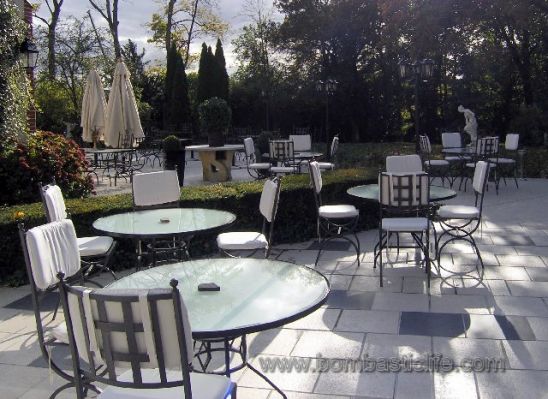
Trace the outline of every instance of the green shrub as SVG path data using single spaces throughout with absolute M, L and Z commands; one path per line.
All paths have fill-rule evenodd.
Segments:
M 231 122 L 231 110 L 226 101 L 217 97 L 213 97 L 201 103 L 198 108 L 200 125 L 203 132 L 210 133 L 219 132 L 225 134 Z
M 27 203 L 39 200 L 39 194 L 36 186 L 38 182 L 48 183 L 55 179 L 67 198 L 82 197 L 89 195 L 93 189 L 93 184 L 91 178 L 87 173 L 87 164 L 84 153 L 73 140 L 68 140 L 64 136 L 48 132 L 40 132 L 30 135 L 27 144 L 20 143 L 15 151 L 11 152 L 0 158 L 0 180 L 4 182 L 4 188 L 0 193 L 0 204 L 9 205 L 21 203 Z
M 220 209 L 232 212 L 237 216 L 237 222 L 231 229 L 238 230 L 261 229 L 258 207 L 263 182 L 257 181 L 182 188 L 181 195 L 181 206 Z M 315 237 L 315 205 L 307 174 L 284 177 L 282 184 L 281 198 L 274 231 L 274 244 L 304 241 Z M 0 243 L 0 251 L 3 255 L 0 261 L 0 282 L 21 282 L 24 275 L 24 265 L 17 230 L 17 220 L 23 220 L 27 228 L 45 223 L 45 216 L 40 202 L 26 205 L 6 207 L 0 210 L 0 235 L 4 238 Z M 365 229 L 374 225 L 379 209 L 369 201 L 360 200 L 346 194 L 346 190 L 351 186 L 373 182 L 376 178 L 376 171 L 368 169 L 347 169 L 325 173 L 322 194 L 325 204 L 343 201 L 360 207 L 360 228 Z M 92 224 L 99 217 L 132 210 L 131 194 L 67 200 L 67 205 L 79 236 L 94 235 Z M 113 265 L 115 269 L 133 266 L 134 248 L 132 241 L 122 241 L 117 250 Z M 199 257 L 216 251 L 214 235 L 197 237 L 192 241 L 190 250 L 193 257 Z M 25 215 L 15 216 L 19 211 Z

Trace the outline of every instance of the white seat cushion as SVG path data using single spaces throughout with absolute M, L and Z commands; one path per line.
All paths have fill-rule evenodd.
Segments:
M 350 218 L 355 217 L 359 215 L 359 211 L 355 207 L 351 205 L 327 205 L 319 207 L 319 213 L 320 217 L 329 219 Z
M 326 162 L 318 162 L 319 168 L 322 170 L 331 170 L 335 168 L 335 164 L 334 163 Z
M 273 166 L 270 169 L 272 174 L 273 173 L 294 173 L 296 172 L 296 168 L 291 166 L 288 167 L 284 166 Z
M 479 217 L 479 210 L 476 206 L 453 205 L 445 205 L 440 207 L 437 213 L 440 218 L 447 219 L 471 219 Z
M 419 232 L 428 230 L 429 226 L 429 222 L 428 218 L 418 217 L 410 217 L 406 218 L 382 218 L 382 230 L 386 231 L 413 232 Z
M 432 160 L 428 161 L 425 161 L 425 165 L 432 166 L 448 166 L 449 164 L 450 163 L 446 160 Z
M 489 161 L 491 162 L 495 162 L 501 164 L 512 164 L 516 163 L 516 161 L 515 159 L 507 158 L 490 158 Z
M 191 386 L 193 398 L 200 399 L 221 399 L 227 397 L 230 392 L 231 384 L 230 379 L 225 376 L 211 374 L 197 373 L 190 373 Z M 159 389 L 133 389 L 108 386 L 96 397 L 102 399 L 182 399 L 185 397 L 183 387 L 179 387 Z M 148 382 L 159 381 L 158 370 L 150 369 L 152 370 L 143 370 L 143 381 Z M 182 379 L 182 375 L 180 371 L 167 371 L 168 380 L 178 380 Z M 129 370 L 121 375 L 118 379 L 127 381 L 132 379 L 132 372 Z
M 249 165 L 250 170 L 251 169 L 258 169 L 263 170 L 268 169 L 272 166 L 271 165 L 270 163 L 253 163 Z
M 451 162 L 458 162 L 462 161 L 469 160 L 472 158 L 469 156 L 446 156 L 445 159 L 446 161 Z
M 474 163 L 468 163 L 467 162 L 466 167 L 475 168 L 476 166 L 476 164 Z M 494 161 L 493 161 L 489 163 L 489 167 L 495 167 L 496 165 Z
M 83 237 L 77 238 L 78 247 L 80 254 L 83 257 L 105 255 L 113 244 L 113 238 L 108 236 L 92 236 L 90 237 Z
M 251 250 L 255 249 L 268 248 L 268 243 L 266 238 L 263 234 L 256 232 L 228 232 L 217 235 L 217 244 L 219 248 L 227 250 L 242 250 L 247 249 Z

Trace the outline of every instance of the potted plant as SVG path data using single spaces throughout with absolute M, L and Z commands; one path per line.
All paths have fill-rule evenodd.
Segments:
M 188 141 L 189 140 L 181 139 L 174 135 L 169 135 L 163 139 L 162 145 L 165 155 L 165 162 L 164 166 L 166 170 L 177 170 L 178 178 L 180 186 L 183 186 L 184 178 L 186 155 L 186 151 L 185 146 Z
M 226 133 L 231 121 L 231 110 L 226 101 L 217 97 L 213 97 L 201 103 L 198 110 L 200 123 L 202 130 L 206 132 L 208 136 L 208 143 L 210 147 L 219 147 L 224 145 Z

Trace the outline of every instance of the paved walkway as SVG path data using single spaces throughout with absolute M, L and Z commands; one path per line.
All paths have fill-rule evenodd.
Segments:
M 363 264 L 357 268 L 351 251 L 330 250 L 325 252 L 317 268 L 328 276 L 333 289 L 327 304 L 310 316 L 281 328 L 252 335 L 249 346 L 256 367 L 265 356 L 311 361 L 312 369 L 307 372 L 267 373 L 292 399 L 328 398 L 535 398 L 548 397 L 548 254 L 548 185 L 546 180 L 520 181 L 519 191 L 514 186 L 502 187 L 497 197 L 492 189 L 486 194 L 483 231 L 476 233 L 485 263 L 484 278 L 478 281 L 470 248 L 465 245 L 452 246 L 442 260 L 445 280 L 433 278 L 430 297 L 426 294 L 424 273 L 416 267 L 413 252 L 402 252 L 399 259 L 386 267 L 385 288 L 379 288 L 378 275 L 372 264 L 377 231 L 360 232 Z M 0 288 L 0 398 L 46 398 L 61 381 L 50 373 L 42 360 L 36 343 L 33 314 L 19 300 L 28 295 L 28 287 Z M 232 375 L 239 387 L 238 399 L 271 399 L 280 397 L 248 369 Z M 309 249 L 313 242 L 276 246 L 274 257 L 296 263 L 311 265 L 317 252 Z M 331 360 L 330 369 L 314 360 L 319 354 L 325 359 L 378 359 L 375 370 L 366 372 L 340 371 L 344 364 Z M 444 365 L 451 361 L 457 366 L 452 371 L 424 370 L 436 353 L 442 356 Z M 505 372 L 481 371 L 487 359 L 499 360 L 507 367 Z M 397 358 L 399 371 L 382 371 L 389 366 L 379 360 Z M 469 193 L 461 193 L 451 202 L 470 203 L 474 200 Z M 73 393 L 69 391 L 58 397 L 73 398 Z M 455 274 L 470 271 L 464 278 Z M 475 371 L 468 371 L 470 363 Z M 415 370 L 406 373 L 403 368 Z M 325 368 L 320 374 L 318 367 Z

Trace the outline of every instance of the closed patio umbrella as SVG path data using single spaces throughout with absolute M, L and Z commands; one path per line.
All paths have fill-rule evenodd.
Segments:
M 87 78 L 82 104 L 80 125 L 83 129 L 82 134 L 83 141 L 95 144 L 97 140 L 102 139 L 105 132 L 106 120 L 106 103 L 104 91 L 99 75 L 96 70 L 91 70 Z
M 130 81 L 130 74 L 124 62 L 120 60 L 117 63 L 109 96 L 106 115 L 107 121 L 105 135 L 105 144 L 113 147 L 133 145 L 136 139 L 144 137 L 144 133 L 142 128 L 132 85 Z M 119 138 L 130 136 L 134 139 L 132 144 L 127 141 Z

